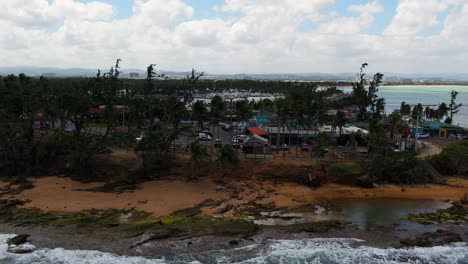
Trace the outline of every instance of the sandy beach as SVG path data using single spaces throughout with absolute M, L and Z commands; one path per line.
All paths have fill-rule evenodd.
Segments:
M 116 209 L 129 210 L 133 209 L 151 212 L 156 217 L 168 215 L 177 210 L 194 206 L 206 199 L 221 200 L 226 200 L 220 207 L 231 204 L 239 211 L 253 201 L 261 205 L 273 205 L 278 208 L 300 206 L 313 204 L 321 201 L 346 198 L 357 199 L 385 198 L 392 199 L 419 199 L 460 200 L 468 190 L 468 180 L 459 178 L 449 178 L 448 183 L 456 187 L 441 185 L 417 185 L 404 187 L 393 185 L 383 185 L 373 189 L 367 189 L 335 184 L 328 184 L 316 189 L 312 189 L 306 186 L 294 183 L 276 183 L 270 180 L 259 181 L 254 179 L 232 180 L 226 181 L 231 189 L 218 185 L 216 179 L 210 177 L 202 178 L 197 182 L 188 182 L 182 179 L 151 181 L 138 185 L 138 189 L 119 194 L 89 191 L 84 190 L 101 186 L 105 183 L 96 183 L 84 184 L 67 178 L 53 177 L 47 177 L 34 180 L 35 187 L 13 196 L 8 197 L 32 201 L 23 206 L 27 208 L 38 208 L 45 211 L 62 212 L 75 212 L 93 209 Z M 214 213 L 215 209 L 205 209 L 203 213 L 210 215 Z M 230 211 L 227 215 L 234 213 Z

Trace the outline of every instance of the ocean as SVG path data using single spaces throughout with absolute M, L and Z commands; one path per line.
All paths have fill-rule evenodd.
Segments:
M 390 113 L 395 109 L 400 109 L 401 102 L 405 101 L 408 104 L 414 105 L 420 103 L 422 104 L 437 105 L 443 102 L 450 104 L 450 92 L 453 90 L 459 92 L 456 102 L 463 104 L 458 114 L 454 118 L 454 123 L 464 127 L 468 127 L 468 86 L 436 86 L 432 85 L 430 86 L 381 86 L 378 93 L 379 97 L 385 98 L 386 104 L 386 112 Z M 344 88 L 344 92 L 350 92 L 352 88 Z
M 172 260 L 158 259 L 149 259 L 141 257 L 126 257 L 97 251 L 54 249 L 38 249 L 32 253 L 26 254 L 11 254 L 6 252 L 6 240 L 14 235 L 0 235 L 0 263 L 5 264 L 35 263 L 40 264 L 106 264 L 110 263 L 117 264 L 144 264 L 167 263 L 171 264 L 194 263 L 236 263 L 255 264 L 259 263 L 266 264 L 292 263 L 341 264 L 353 263 L 372 264 L 386 263 L 433 264 L 457 264 L 468 263 L 468 252 L 466 243 L 456 243 L 446 246 L 441 246 L 429 248 L 414 248 L 396 249 L 390 248 L 384 249 L 362 246 L 362 240 L 333 238 L 297 240 L 267 240 L 261 243 L 230 250 L 214 251 L 183 255 Z

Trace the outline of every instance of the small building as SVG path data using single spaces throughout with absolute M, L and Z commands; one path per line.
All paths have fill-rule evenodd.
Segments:
M 256 134 L 253 134 L 247 138 L 242 144 L 242 148 L 243 152 L 247 153 L 258 154 L 268 154 L 270 151 L 270 147 L 267 139 Z
M 459 134 L 463 135 L 465 133 L 465 129 L 462 127 L 455 125 L 451 124 L 447 124 L 439 121 L 420 121 L 419 126 L 424 129 L 424 133 L 429 133 L 434 136 L 444 137 L 448 137 L 451 134 L 457 135 Z

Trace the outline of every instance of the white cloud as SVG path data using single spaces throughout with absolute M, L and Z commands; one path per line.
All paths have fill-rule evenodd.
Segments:
M 21 65 L 96 68 L 112 64 L 116 58 L 123 58 L 123 68 L 142 68 L 151 63 L 158 63 L 158 67 L 175 70 L 186 70 L 194 67 L 202 71 L 213 72 L 339 72 L 356 70 L 362 62 L 368 61 L 375 70 L 388 71 L 448 71 L 452 69 L 465 68 L 468 57 L 466 46 L 468 39 L 468 0 L 415 0 L 399 2 L 397 13 L 383 34 L 369 34 L 365 31 L 374 24 L 379 13 L 384 10 L 379 1 L 369 1 L 363 4 L 348 6 L 347 10 L 355 14 L 339 14 L 333 7 L 335 0 L 227 0 L 217 8 L 218 18 L 204 19 L 193 19 L 196 10 L 183 0 L 134 0 L 132 14 L 129 18 L 118 19 L 114 18 L 115 8 L 100 2 L 84 3 L 77 0 L 56 0 L 52 2 L 40 0 L 5 0 L 5 7 L 0 12 L 0 60 L 4 65 L 13 66 Z M 420 33 L 438 24 L 442 31 L 429 37 Z M 437 16 L 444 11 L 449 12 L 445 21 L 438 21 Z M 299 29 L 305 23 L 311 23 L 310 28 L 304 32 Z M 56 25 L 57 21 L 61 23 L 58 29 L 53 30 L 47 25 Z
M 173 23 L 182 21 L 188 19 L 193 16 L 194 11 L 192 7 L 186 4 L 180 0 L 172 0 L 168 1 L 164 0 L 135 0 L 133 11 L 133 18 L 138 20 L 141 26 L 145 25 L 146 26 L 156 25 L 161 26 L 167 26 Z
M 397 9 L 397 13 L 396 15 L 390 24 L 383 33 L 391 35 L 414 35 L 423 31 L 423 30 L 431 28 L 438 25 L 437 14 L 447 9 L 448 7 L 447 2 L 439 0 L 400 0 Z
M 55 0 L 51 3 L 47 0 L 2 0 L 2 6 L 0 9 L 0 20 L 3 20 L 11 22 L 21 26 L 44 27 L 58 22 L 62 19 L 107 20 L 113 17 L 115 12 L 112 5 L 100 2 L 95 2 L 83 3 L 72 0 Z

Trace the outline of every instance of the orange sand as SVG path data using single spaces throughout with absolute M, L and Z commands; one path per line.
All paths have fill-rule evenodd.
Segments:
M 208 198 L 216 200 L 227 199 L 219 208 L 230 202 L 236 208 L 242 209 L 250 200 L 260 204 L 273 204 L 277 207 L 287 207 L 313 204 L 318 201 L 345 198 L 368 198 L 423 199 L 460 200 L 468 190 L 468 179 L 450 178 L 448 183 L 462 187 L 455 187 L 436 185 L 421 185 L 405 187 L 403 192 L 402 187 L 394 185 L 384 185 L 374 189 L 363 189 L 355 187 L 332 184 L 328 184 L 317 189 L 313 189 L 294 183 L 274 183 L 268 180 L 259 181 L 254 179 L 232 180 L 228 181 L 239 193 L 238 198 L 231 198 L 233 191 L 228 189 L 222 188 L 213 182 L 213 178 L 203 178 L 198 182 L 189 182 L 182 180 L 164 180 L 147 182 L 140 185 L 141 189 L 121 194 L 81 191 L 76 190 L 98 187 L 104 183 L 83 184 L 66 178 L 48 177 L 37 180 L 33 189 L 24 191 L 20 194 L 10 198 L 30 199 L 32 201 L 24 206 L 30 208 L 36 207 L 47 211 L 54 211 L 75 212 L 93 208 L 100 209 L 134 209 L 152 212 L 156 216 L 165 216 L 176 210 L 191 207 Z M 203 213 L 210 214 L 217 209 L 204 209 Z

